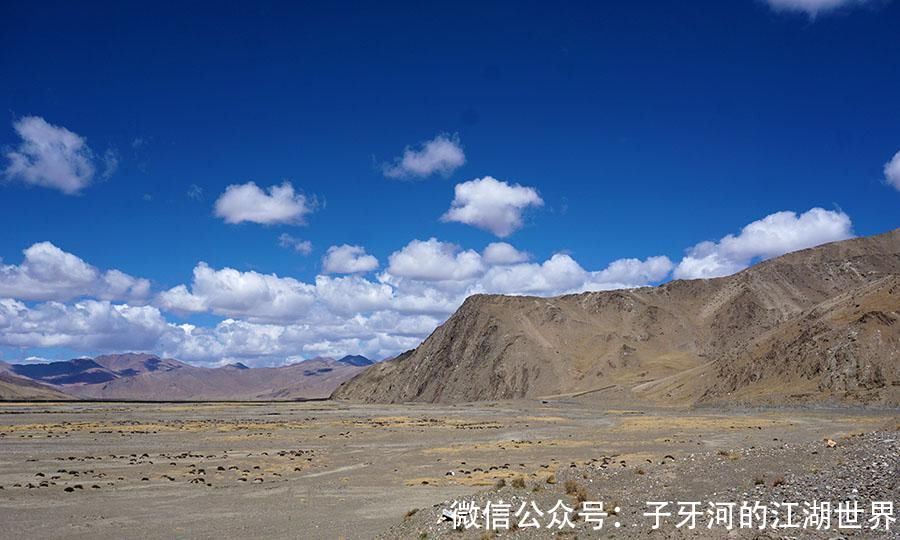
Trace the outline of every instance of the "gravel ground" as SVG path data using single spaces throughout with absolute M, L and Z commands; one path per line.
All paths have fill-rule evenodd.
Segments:
M 437 524 L 443 501 L 492 498 L 517 503 L 533 500 L 546 511 L 559 499 L 572 506 L 579 496 L 622 508 L 599 534 L 588 530 L 581 521 L 568 538 L 631 537 L 649 534 L 649 521 L 641 515 L 647 500 L 733 500 L 772 496 L 813 498 L 816 494 L 843 499 L 855 494 L 863 503 L 883 493 L 895 494 L 897 447 L 883 431 L 897 429 L 900 419 L 897 410 L 849 409 L 793 409 L 737 410 L 632 407 L 584 398 L 439 406 L 413 405 L 377 406 L 330 402 L 137 404 L 111 403 L 0 403 L 0 538 L 55 540 L 275 538 L 314 540 L 435 537 L 480 538 L 484 532 L 455 533 L 448 523 Z M 674 534 L 674 524 L 666 524 L 656 538 Z M 484 492 L 502 480 L 506 485 L 497 493 Z M 530 536 L 548 538 L 556 533 L 543 530 Z M 837 447 L 827 448 L 822 438 L 835 438 Z M 880 431 L 881 436 L 849 436 Z
M 482 508 L 488 503 L 511 502 L 511 530 L 454 529 L 452 521 L 442 518 L 443 510 L 451 508 L 452 500 L 416 512 L 383 534 L 380 538 L 607 538 L 829 538 L 900 538 L 900 524 L 894 522 L 889 531 L 868 529 L 872 501 L 887 501 L 900 505 L 900 432 L 881 431 L 853 435 L 833 441 L 819 440 L 799 444 L 753 447 L 688 454 L 678 458 L 669 454 L 648 456 L 629 461 L 613 455 L 593 458 L 590 463 L 565 466 L 540 481 L 526 480 L 479 493 L 467 500 Z M 740 504 L 744 501 L 768 505 L 768 526 L 762 531 L 736 527 L 730 531 L 720 524 L 708 530 L 708 502 Z M 595 525 L 573 515 L 574 527 L 545 528 L 552 517 L 549 511 L 559 500 L 577 512 L 580 500 L 589 502 L 603 501 L 608 515 L 600 531 L 590 530 Z M 815 501 L 830 501 L 831 529 L 797 528 L 771 528 L 774 510 L 779 512 L 780 523 L 784 525 L 788 508 L 784 503 L 799 503 L 791 509 L 794 523 L 803 523 L 805 504 Z M 861 529 L 838 528 L 837 505 L 848 501 L 864 511 L 860 516 Z M 541 529 L 518 527 L 514 524 L 525 515 L 514 516 L 524 501 L 527 510 L 532 502 L 546 514 L 539 521 Z M 696 529 L 676 528 L 676 523 L 687 517 L 678 515 L 680 501 L 700 502 Z M 658 530 L 651 529 L 656 518 L 642 515 L 653 510 L 648 501 L 670 502 L 662 511 L 674 514 L 663 520 Z M 900 517 L 900 508 L 894 508 L 893 518 Z M 738 524 L 738 510 L 734 510 L 734 525 Z M 484 525 L 483 515 L 477 522 Z

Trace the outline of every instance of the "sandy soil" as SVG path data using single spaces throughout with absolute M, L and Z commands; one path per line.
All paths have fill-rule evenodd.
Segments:
M 675 496 L 680 474 L 697 476 L 697 467 L 681 470 L 671 465 L 694 455 L 717 456 L 722 487 L 739 489 L 738 480 L 762 475 L 767 483 L 777 475 L 800 473 L 806 463 L 801 459 L 792 470 L 780 471 L 781 460 L 765 452 L 880 430 L 896 430 L 900 421 L 897 410 L 750 410 L 734 411 L 642 408 L 604 404 L 584 399 L 568 398 L 546 402 L 531 401 L 445 406 L 414 405 L 376 406 L 329 402 L 250 404 L 0 403 L 0 512 L 4 538 L 326 538 L 417 537 L 429 533 L 433 515 L 446 501 L 486 493 L 502 478 L 509 485 L 519 477 L 529 486 L 544 484 L 552 473 L 562 480 L 574 474 L 599 485 L 606 481 L 591 468 L 607 459 L 640 479 L 651 479 L 670 455 L 666 496 Z M 609 497 L 624 500 L 629 483 L 609 481 Z M 770 456 L 754 461 L 726 457 L 758 451 Z M 751 461 L 771 470 L 763 474 L 746 468 Z M 644 475 L 631 471 L 643 463 Z

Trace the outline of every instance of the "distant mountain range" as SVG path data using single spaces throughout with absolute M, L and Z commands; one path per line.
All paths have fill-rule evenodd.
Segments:
M 326 398 L 341 383 L 373 363 L 362 355 L 346 356 L 340 359 L 316 358 L 278 368 L 248 368 L 245 364 L 235 363 L 217 368 L 196 367 L 174 359 L 136 353 L 128 353 L 45 363 L 15 364 L 0 362 L 0 399 L 101 399 L 158 401 L 173 400 L 287 400 Z
M 884 234 L 832 243 L 767 260 L 734 275 L 714 279 L 676 280 L 657 287 L 575 294 L 552 298 L 473 295 L 416 349 L 371 367 L 340 387 L 333 398 L 373 402 L 458 402 L 591 394 L 601 399 L 610 393 L 667 404 L 727 403 L 732 404 L 835 403 L 900 406 L 900 233 L 899 229 Z
M 36 382 L 28 379 L 15 376 L 8 372 L 2 369 L 8 365 L 0 361 L 0 399 L 7 400 L 71 400 L 73 398 L 54 388 Z

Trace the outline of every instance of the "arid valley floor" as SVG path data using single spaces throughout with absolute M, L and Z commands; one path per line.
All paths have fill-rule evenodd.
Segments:
M 896 410 L 818 409 L 715 410 L 600 405 L 589 397 L 440 406 L 428 405 L 358 405 L 329 401 L 297 403 L 0 403 L 0 510 L 3 538 L 384 538 L 483 537 L 477 532 L 458 533 L 437 518 L 451 499 L 476 496 L 511 500 L 561 498 L 572 503 L 578 490 L 587 490 L 590 499 L 622 505 L 621 518 L 634 536 L 648 535 L 649 524 L 638 520 L 640 500 L 710 499 L 717 493 L 739 500 L 755 492 L 796 488 L 788 496 L 813 498 L 829 491 L 859 489 L 859 496 L 897 500 L 899 416 Z M 596 538 L 583 529 L 570 532 L 568 537 Z M 838 443 L 833 449 L 822 442 L 827 437 Z M 502 478 L 507 486 L 493 493 Z

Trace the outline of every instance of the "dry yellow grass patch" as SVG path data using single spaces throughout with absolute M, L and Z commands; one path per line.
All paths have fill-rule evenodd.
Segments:
M 404 481 L 405 486 L 420 486 L 425 485 L 434 486 L 447 485 L 486 486 L 496 486 L 498 480 L 509 481 L 524 474 L 520 471 L 508 471 L 504 470 L 500 471 L 494 471 L 474 472 L 467 476 L 460 474 L 450 477 L 423 477 L 411 478 Z M 422 483 L 427 481 L 427 485 Z
M 548 422 L 556 424 L 561 423 L 570 423 L 572 419 L 567 419 L 563 417 L 557 416 L 527 416 L 520 419 L 523 421 L 531 421 Z
M 489 452 L 493 454 L 497 452 L 532 452 L 536 449 L 547 448 L 579 448 L 598 445 L 598 441 L 570 439 L 544 439 L 528 441 L 508 441 L 456 444 L 449 446 L 440 446 L 428 448 L 421 451 L 424 455 L 440 455 L 479 452 Z
M 361 419 L 353 420 L 350 424 L 359 427 L 384 428 L 442 428 L 465 429 L 496 429 L 504 427 L 502 423 L 495 421 L 473 421 L 461 418 L 417 418 L 402 416 L 383 416 L 367 419 Z
M 0 425 L 0 432 L 14 433 L 19 432 L 83 432 L 88 431 L 122 433 L 157 432 L 224 432 L 249 431 L 272 431 L 286 429 L 290 430 L 307 428 L 311 427 L 311 423 L 303 422 L 221 422 L 188 421 L 184 422 L 129 422 L 125 423 L 103 422 L 75 422 L 66 424 L 52 423 L 41 423 Z
M 755 428 L 759 426 L 767 427 L 788 426 L 791 422 L 787 420 L 761 417 L 715 416 L 667 416 L 643 415 L 641 416 L 629 416 L 622 419 L 618 428 L 623 431 L 656 431 L 667 428 L 689 430 L 715 430 L 735 428 Z

